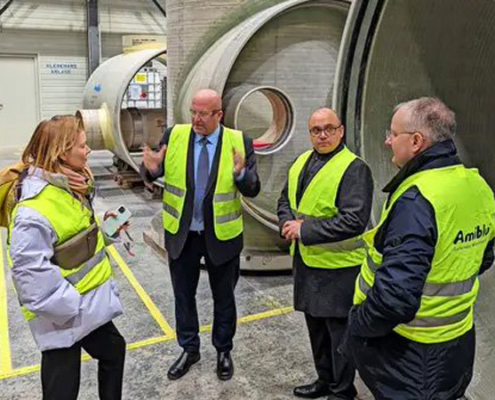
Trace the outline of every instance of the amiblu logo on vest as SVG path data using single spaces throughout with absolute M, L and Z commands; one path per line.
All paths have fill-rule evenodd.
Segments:
M 490 231 L 490 227 L 486 227 L 484 223 L 482 227 L 481 228 L 478 224 L 473 232 L 466 233 L 462 230 L 459 230 L 453 243 L 455 246 L 459 243 L 463 244 L 467 244 L 474 241 L 482 238 L 487 235 Z

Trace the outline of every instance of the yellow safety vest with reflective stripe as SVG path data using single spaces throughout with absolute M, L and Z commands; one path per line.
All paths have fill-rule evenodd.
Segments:
M 228 240 L 237 237 L 243 230 L 242 210 L 240 196 L 236 187 L 233 173 L 234 169 L 233 150 L 239 151 L 244 157 L 245 153 L 244 142 L 242 132 L 224 127 L 221 142 L 221 149 L 217 180 L 213 199 L 214 229 L 217 240 Z M 163 203 L 163 220 L 165 230 L 173 234 L 178 233 L 180 220 L 183 212 L 187 189 L 187 165 L 190 137 L 193 133 L 191 124 L 174 125 L 170 135 L 167 152 L 164 163 L 165 169 Z
M 48 184 L 36 197 L 19 202 L 14 209 L 9 230 L 12 231 L 18 207 L 28 207 L 38 212 L 47 219 L 57 236 L 55 247 L 62 244 L 76 235 L 88 229 L 92 224 L 92 213 L 64 189 Z M 60 268 L 61 275 L 76 288 L 78 292 L 83 295 L 99 287 L 109 280 L 112 275 L 111 265 L 105 250 L 105 244 L 103 234 L 98 232 L 96 249 L 92 258 L 76 268 L 68 270 Z M 24 305 L 21 310 L 28 321 L 36 318 L 36 314 L 30 311 Z
M 354 304 L 360 304 L 365 300 L 368 292 L 374 283 L 375 273 L 382 263 L 383 257 L 374 246 L 374 239 L 378 229 L 385 223 L 394 204 L 408 189 L 415 186 L 434 208 L 438 236 L 431 268 L 427 276 L 421 299 L 421 305 L 414 319 L 406 324 L 400 324 L 394 328 L 395 332 L 413 341 L 424 343 L 438 343 L 455 339 L 470 330 L 473 325 L 473 308 L 477 297 L 479 286 L 478 275 L 487 243 L 495 237 L 495 204 L 493 192 L 476 169 L 467 169 L 462 166 L 453 166 L 419 172 L 406 179 L 392 195 L 389 202 L 385 204 L 380 221 L 376 228 L 362 235 L 369 250 L 356 282 Z
M 345 146 L 341 151 L 331 158 L 312 179 L 304 192 L 298 206 L 296 200 L 296 195 L 300 175 L 313 151 L 311 150 L 303 154 L 297 159 L 289 170 L 288 187 L 288 193 L 290 206 L 294 215 L 298 218 L 304 219 L 321 218 L 329 219 L 338 214 L 339 210 L 335 203 L 339 186 L 345 172 L 349 166 L 357 157 Z M 325 244 L 306 246 L 300 241 L 298 242 L 300 254 L 305 264 L 311 267 L 332 269 L 352 267 L 361 264 L 365 256 L 364 245 L 359 236 L 344 241 Z M 294 240 L 291 246 L 291 255 L 294 255 L 296 243 Z

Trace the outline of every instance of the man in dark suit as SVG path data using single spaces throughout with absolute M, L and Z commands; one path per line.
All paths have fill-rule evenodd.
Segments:
M 142 173 L 146 180 L 151 181 L 164 175 L 164 202 L 163 211 L 165 235 L 165 246 L 168 252 L 170 269 L 175 299 L 177 337 L 183 352 L 168 370 L 168 379 L 178 379 L 187 373 L 190 367 L 200 359 L 199 323 L 195 298 L 200 272 L 200 260 L 204 257 L 214 301 L 214 316 L 212 342 L 217 351 L 217 374 L 219 379 L 227 380 L 232 377 L 234 368 L 230 353 L 236 328 L 236 310 L 234 292 L 239 276 L 240 253 L 243 247 L 242 216 L 239 192 L 244 196 L 253 197 L 259 193 L 260 187 L 252 141 L 240 132 L 225 127 L 220 124 L 223 115 L 221 98 L 214 90 L 204 89 L 195 94 L 190 108 L 192 124 L 174 126 L 165 131 L 158 151 L 144 150 Z
M 281 235 L 292 242 L 291 252 L 294 266 L 294 306 L 296 310 L 304 312 L 309 334 L 318 379 L 312 383 L 294 388 L 294 395 L 305 398 L 316 398 L 327 395 L 329 400 L 354 399 L 356 392 L 354 385 L 355 368 L 338 350 L 345 332 L 348 313 L 351 307 L 356 277 L 365 254 L 359 238 L 367 226 L 371 211 L 373 184 L 370 170 L 364 161 L 354 155 L 343 143 L 344 127 L 333 110 L 324 107 L 314 112 L 309 121 L 309 131 L 313 149 L 299 156 L 290 169 L 287 183 L 278 202 L 278 215 Z

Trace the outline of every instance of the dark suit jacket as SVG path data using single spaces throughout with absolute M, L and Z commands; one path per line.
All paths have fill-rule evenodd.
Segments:
M 204 201 L 204 223 L 207 252 L 213 264 L 220 265 L 239 255 L 243 247 L 243 235 L 241 234 L 235 238 L 225 241 L 221 241 L 217 239 L 214 232 L 213 213 L 213 197 L 216 184 L 223 136 L 223 126 L 221 126 L 219 138 L 208 183 Z M 187 189 L 185 203 L 179 226 L 179 231 L 175 235 L 165 230 L 165 247 L 172 259 L 177 259 L 181 254 L 188 235 L 193 213 L 194 199 L 194 134 L 190 135 L 187 168 Z M 254 197 L 260 192 L 260 183 L 256 168 L 256 161 L 251 138 L 244 137 L 244 144 L 246 152 L 246 164 L 244 177 L 241 181 L 236 181 L 236 185 L 241 194 L 246 197 Z M 141 173 L 146 180 L 151 182 L 164 174 L 164 167 L 162 163 L 159 171 L 153 174 L 146 170 L 142 164 Z M 173 127 L 167 128 L 160 142 L 160 148 L 168 142 Z M 167 152 L 174 150 L 168 147 Z
M 310 245 L 342 241 L 363 233 L 369 221 L 371 211 L 373 188 L 373 183 L 370 168 L 360 159 L 356 159 L 350 165 L 344 174 L 338 188 L 336 204 L 340 212 L 332 218 L 323 218 L 307 220 L 301 225 L 301 239 L 303 244 Z M 305 312 L 315 317 L 329 317 L 342 318 L 346 317 L 352 304 L 355 280 L 360 270 L 360 266 L 338 269 L 324 269 L 308 267 L 304 264 L 297 246 L 294 258 L 294 306 L 296 310 Z M 307 162 L 299 178 L 296 199 L 298 203 L 312 179 L 332 158 L 345 147 L 341 143 L 333 152 L 323 155 L 314 152 Z M 295 219 L 289 203 L 287 182 L 281 194 L 278 204 L 279 227 L 281 232 L 284 222 Z

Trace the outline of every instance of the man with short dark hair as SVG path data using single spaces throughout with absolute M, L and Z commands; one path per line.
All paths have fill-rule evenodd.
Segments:
M 287 183 L 278 202 L 279 227 L 282 237 L 292 242 L 291 251 L 294 267 L 294 305 L 296 310 L 304 312 L 308 329 L 318 379 L 312 383 L 294 388 L 294 396 L 306 398 L 314 398 L 329 395 L 328 399 L 354 399 L 356 392 L 354 385 L 355 368 L 347 359 L 337 352 L 346 328 L 348 312 L 351 306 L 355 280 L 365 253 L 359 238 L 367 226 L 371 211 L 373 184 L 369 167 L 346 147 L 343 141 L 345 130 L 340 120 L 334 111 L 328 108 L 322 108 L 315 111 L 309 120 L 309 132 L 313 149 L 299 156 L 290 169 Z
M 472 377 L 475 347 L 473 311 L 479 288 L 478 275 L 490 267 L 494 259 L 493 250 L 495 231 L 495 204 L 493 192 L 477 170 L 465 168 L 459 159 L 453 139 L 456 128 L 455 114 L 439 99 L 425 97 L 398 105 L 395 110 L 385 142 L 393 150 L 392 162 L 401 169 L 384 190 L 388 196 L 379 224 L 363 236 L 368 248 L 368 253 L 356 283 L 355 305 L 350 312 L 348 334 L 345 349 L 352 354 L 361 377 L 376 398 L 395 400 L 439 399 L 452 400 L 462 397 Z

